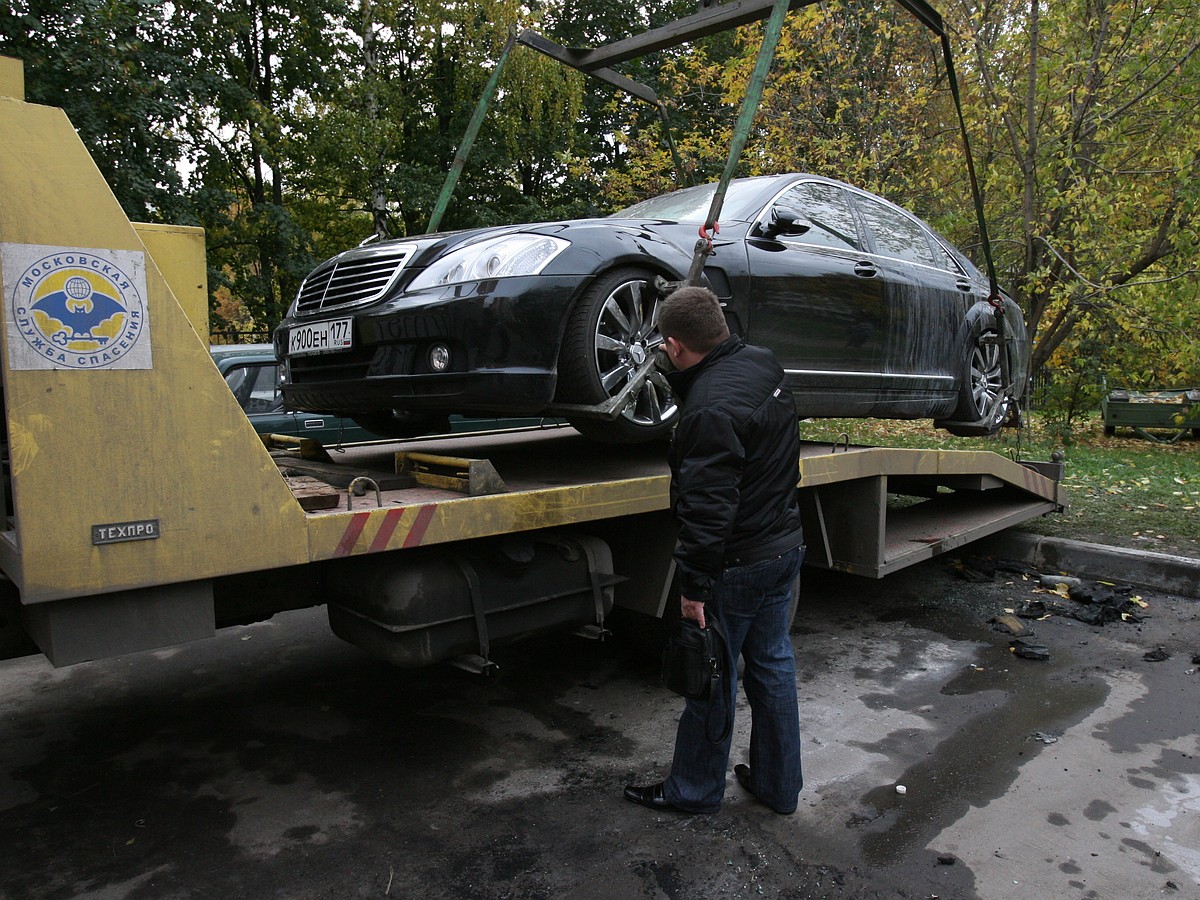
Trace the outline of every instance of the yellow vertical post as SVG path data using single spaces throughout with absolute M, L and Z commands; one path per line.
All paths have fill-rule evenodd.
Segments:
M 195 227 L 134 222 L 133 226 L 164 277 L 192 326 L 204 345 L 210 342 L 206 261 L 203 228 Z
M 24 89 L 24 74 L 22 61 L 16 59 L 0 56 L 0 97 L 12 98 L 23 102 L 25 98 Z
M 0 567 L 18 585 L 24 604 L 178 583 L 309 561 L 305 516 L 212 362 L 207 345 L 118 203 L 61 110 L 0 99 L 0 351 L 11 476 L 12 517 L 0 529 Z M 11 90 L 11 65 L 2 67 Z

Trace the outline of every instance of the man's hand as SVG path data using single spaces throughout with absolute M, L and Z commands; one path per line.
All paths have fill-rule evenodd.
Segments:
M 684 619 L 689 619 L 697 622 L 702 629 L 707 628 L 705 616 L 705 604 L 701 602 L 692 601 L 681 595 L 681 614 Z

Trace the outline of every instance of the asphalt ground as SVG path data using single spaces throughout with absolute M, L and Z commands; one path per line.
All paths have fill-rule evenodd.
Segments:
M 396 671 L 332 637 L 319 608 L 227 630 L 207 641 L 56 670 L 38 656 L 0 663 L 0 892 L 4 898 L 678 897 L 899 898 L 1200 898 L 1200 642 L 1200 608 L 1195 600 L 1145 587 L 1134 591 L 1140 618 L 1089 626 L 1069 614 L 1079 606 L 1019 573 L 938 559 L 875 581 L 807 570 L 795 628 L 806 783 L 797 814 L 781 818 L 745 795 L 731 776 L 721 813 L 698 817 L 652 812 L 622 800 L 622 785 L 661 778 L 669 763 L 679 701 L 659 686 L 656 667 L 619 634 L 601 644 L 559 634 L 497 650 L 500 674 L 487 680 L 444 665 L 416 672 Z M 1049 618 L 1024 620 L 1050 659 L 1022 659 L 989 620 L 1030 600 L 1048 603 Z M 737 720 L 733 762 L 744 758 L 749 718 L 743 706 Z

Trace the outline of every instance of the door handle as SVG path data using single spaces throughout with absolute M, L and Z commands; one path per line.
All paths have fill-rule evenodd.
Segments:
M 854 267 L 855 274 L 861 277 L 874 277 L 878 271 L 875 265 L 869 262 L 857 262 Z
M 971 283 L 963 278 L 956 281 L 956 286 L 961 292 L 968 293 L 971 291 L 972 287 Z

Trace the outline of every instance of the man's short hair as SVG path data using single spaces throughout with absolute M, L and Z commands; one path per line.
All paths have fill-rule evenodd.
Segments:
M 672 337 L 680 341 L 689 349 L 699 353 L 707 353 L 729 337 L 729 330 L 717 297 L 710 289 L 700 286 L 686 286 L 678 289 L 668 296 L 659 307 L 657 320 L 659 329 L 664 339 Z

